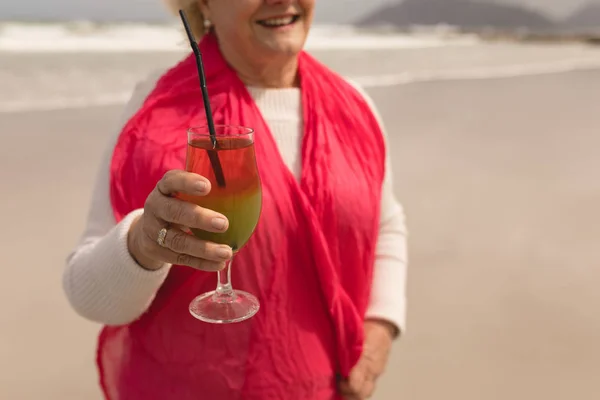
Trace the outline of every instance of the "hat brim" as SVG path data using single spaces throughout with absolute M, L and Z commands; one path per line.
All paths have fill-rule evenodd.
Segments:
M 180 5 L 178 0 L 162 0 L 162 1 L 169 10 L 173 13 L 177 13 L 179 8 L 180 8 Z

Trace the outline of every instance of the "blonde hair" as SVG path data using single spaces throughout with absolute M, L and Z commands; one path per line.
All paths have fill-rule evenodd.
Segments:
M 177 15 L 180 9 L 184 11 L 185 13 L 191 28 L 197 40 L 198 40 L 208 32 L 208 30 L 205 25 L 205 18 L 199 6 L 200 0 L 164 0 L 164 1 L 171 12 Z

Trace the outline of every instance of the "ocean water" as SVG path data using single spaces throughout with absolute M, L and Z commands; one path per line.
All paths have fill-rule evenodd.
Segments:
M 174 64 L 189 52 L 183 33 L 177 26 L 138 25 L 96 25 L 85 23 L 51 24 L 28 24 L 0 23 L 0 113 L 73 108 L 121 104 L 127 101 L 135 85 L 152 73 L 163 70 Z M 317 26 L 312 31 L 306 46 L 307 50 L 333 69 L 366 87 L 398 85 L 440 80 L 493 79 L 524 75 L 565 72 L 570 70 L 600 68 L 600 48 L 582 45 L 537 45 L 513 43 L 488 43 L 471 36 L 454 35 L 442 29 L 412 34 L 365 32 L 346 26 Z
M 86 22 L 72 22 L 59 24 L 13 23 L 0 23 L 0 52 L 26 53 L 37 52 L 116 52 L 179 51 L 187 45 L 180 27 L 171 25 L 129 24 L 97 24 Z M 452 37 L 448 34 L 442 36 L 440 32 L 434 31 L 428 34 L 410 35 L 395 33 L 370 33 L 362 32 L 350 26 L 322 25 L 312 28 L 306 45 L 307 49 L 388 49 L 434 47 L 449 45 L 470 45 L 477 40 L 471 36 L 458 36 Z

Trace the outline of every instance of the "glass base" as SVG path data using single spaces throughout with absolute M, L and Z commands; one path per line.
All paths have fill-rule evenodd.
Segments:
M 219 324 L 223 324 L 240 322 L 248 319 L 254 316 L 260 308 L 260 304 L 257 298 L 253 295 L 243 291 L 235 290 L 229 295 L 217 295 L 216 291 L 208 292 L 197 297 L 190 303 L 189 310 L 192 316 L 204 322 Z

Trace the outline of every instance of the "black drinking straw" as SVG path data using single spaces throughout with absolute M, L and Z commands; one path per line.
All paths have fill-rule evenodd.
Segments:
M 215 129 L 207 88 L 202 56 L 189 24 L 186 16 L 184 10 L 179 10 L 179 14 L 183 23 L 191 46 L 195 56 L 200 83 L 208 126 L 213 148 L 212 150 L 207 150 L 217 183 L 220 187 L 225 187 L 225 180 L 222 168 L 217 151 L 214 151 L 218 146 Z

